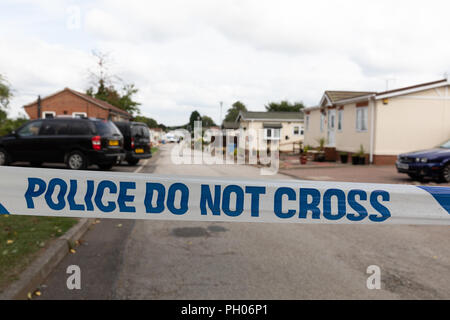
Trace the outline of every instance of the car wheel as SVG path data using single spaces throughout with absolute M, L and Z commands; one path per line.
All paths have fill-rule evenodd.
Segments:
M 82 170 L 87 168 L 87 161 L 86 157 L 82 152 L 78 151 L 75 151 L 70 153 L 67 157 L 66 164 L 69 169 L 76 170 Z
M 8 154 L 6 150 L 2 148 L 0 148 L 0 166 L 5 166 L 9 164 L 10 163 L 10 159 Z
M 442 171 L 442 177 L 443 181 L 449 183 L 450 181 L 450 163 L 446 164 Z
M 419 180 L 419 175 L 411 173 L 408 173 L 408 175 L 411 179 L 415 181 L 418 180 Z
M 106 170 L 104 171 L 110 170 L 111 170 L 111 169 L 114 165 L 114 163 L 110 163 L 112 164 L 99 164 L 98 167 L 102 170 Z
M 138 164 L 140 160 L 141 159 L 134 159 L 130 160 L 127 160 L 128 164 L 132 166 L 134 166 Z

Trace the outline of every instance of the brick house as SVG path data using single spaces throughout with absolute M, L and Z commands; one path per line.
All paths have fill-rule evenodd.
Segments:
M 115 121 L 124 121 L 132 119 L 132 115 L 127 112 L 104 101 L 92 97 L 86 94 L 67 88 L 66 88 L 61 91 L 37 100 L 27 105 L 23 106 L 30 119 L 47 118 L 62 116 L 69 117 L 89 117 L 103 119 L 107 119 Z

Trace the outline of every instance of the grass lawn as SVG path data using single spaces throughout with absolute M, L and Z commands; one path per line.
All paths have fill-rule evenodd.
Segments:
M 0 293 L 10 283 L 18 278 L 19 275 L 36 256 L 38 252 L 48 244 L 50 240 L 57 238 L 63 234 L 75 224 L 79 220 L 72 218 L 46 217 L 29 216 L 7 215 L 0 215 Z
M 152 147 L 151 150 L 152 155 L 153 154 L 157 152 L 158 151 L 158 147 Z

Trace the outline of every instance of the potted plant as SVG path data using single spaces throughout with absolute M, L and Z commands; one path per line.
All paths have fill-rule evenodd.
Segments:
M 306 164 L 307 162 L 307 154 L 309 150 L 309 146 L 305 146 L 302 151 L 300 157 L 300 163 L 302 164 Z
M 357 153 L 353 154 L 352 155 L 352 165 L 358 165 L 359 163 L 359 154 L 355 154 Z
M 326 139 L 322 137 L 323 138 L 321 138 L 317 140 L 319 144 L 318 151 L 316 159 L 317 161 L 321 162 L 325 161 L 325 155 L 324 148 L 326 141 Z
M 365 165 L 365 151 L 362 144 L 360 146 L 360 150 L 358 154 L 359 158 L 359 164 L 364 165 Z
M 348 152 L 340 152 L 340 157 L 341 163 L 346 164 L 348 161 L 348 156 L 349 156 Z

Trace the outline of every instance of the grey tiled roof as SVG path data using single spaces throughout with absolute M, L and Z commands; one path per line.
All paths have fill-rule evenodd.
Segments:
M 272 120 L 287 120 L 285 121 L 294 120 L 301 120 L 305 117 L 303 112 L 258 112 L 248 111 L 246 112 L 241 112 L 242 117 L 244 120 L 251 119 L 264 121 L 265 120 L 271 121 Z

